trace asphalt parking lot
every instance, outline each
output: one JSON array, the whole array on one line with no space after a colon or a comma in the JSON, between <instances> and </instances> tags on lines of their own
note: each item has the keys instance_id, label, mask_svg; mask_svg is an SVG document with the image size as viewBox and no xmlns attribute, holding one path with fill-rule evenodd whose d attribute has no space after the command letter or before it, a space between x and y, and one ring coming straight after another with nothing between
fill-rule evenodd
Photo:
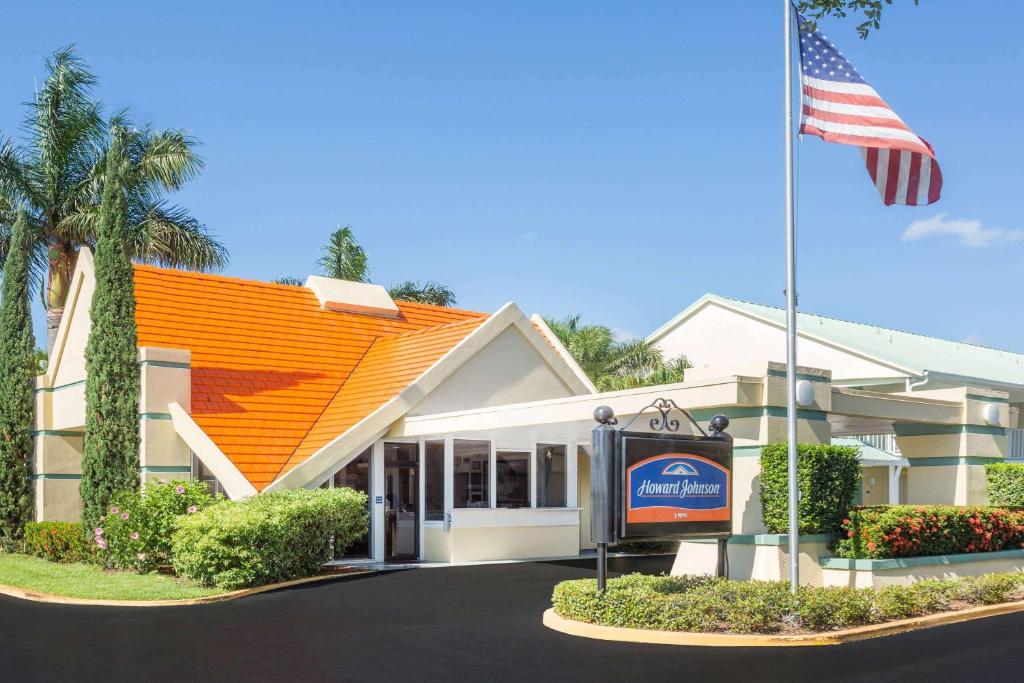
<instances>
[{"instance_id":1,"label":"asphalt parking lot","mask_svg":"<svg viewBox=\"0 0 1024 683\"><path fill-rule=\"evenodd\" d=\"M540 623L554 583L567 578L593 576L592 562L570 561L404 570L260 595L229 603L174 608L100 608L33 603L0 596L0 653L3 681L144 681L148 680L343 681L529 681L750 681L915 681L1014 681L1024 669L1024 613L840 646L774 649L672 647L603 642L571 637L546 630ZM668 559L654 558L613 559L612 570L658 572L667 568Z\"/></svg>"}]
</instances>

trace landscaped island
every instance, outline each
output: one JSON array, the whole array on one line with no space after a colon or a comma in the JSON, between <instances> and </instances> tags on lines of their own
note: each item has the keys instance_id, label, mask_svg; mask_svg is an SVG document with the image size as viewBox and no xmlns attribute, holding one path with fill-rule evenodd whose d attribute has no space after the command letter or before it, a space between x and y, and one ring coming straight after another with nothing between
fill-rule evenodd
<instances>
[{"instance_id":1,"label":"landscaped island","mask_svg":"<svg viewBox=\"0 0 1024 683\"><path fill-rule=\"evenodd\" d=\"M815 633L898 620L981 605L988 605L1024 600L1024 573L1018 572L948 580L927 580L903 586L889 586L880 590L837 587L803 587L794 595L787 582L735 581L707 576L655 576L635 574L609 580L605 594L598 593L596 581L588 579L562 582L555 587L552 598L554 612L563 619L612 627L688 632L787 634Z\"/></svg>"}]
</instances>

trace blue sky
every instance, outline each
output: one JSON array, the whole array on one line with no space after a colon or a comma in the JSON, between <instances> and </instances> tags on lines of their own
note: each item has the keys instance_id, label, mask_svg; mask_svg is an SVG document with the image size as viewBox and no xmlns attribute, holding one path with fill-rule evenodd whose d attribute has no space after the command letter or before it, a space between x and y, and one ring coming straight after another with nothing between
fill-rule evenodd
<instances>
[{"instance_id":1,"label":"blue sky","mask_svg":"<svg viewBox=\"0 0 1024 683\"><path fill-rule=\"evenodd\" d=\"M98 95L110 109L128 106L137 121L186 129L203 141L206 172L173 200L186 206L227 244L232 256L227 274L263 279L311 273L319 248L335 225L351 224L369 253L375 281L386 284L406 278L441 280L455 290L460 306L490 311L513 299L527 312L558 316L574 312L630 335L645 335L706 291L782 306L784 281L781 106L781 19L776 3L542 2L182 2L17 2L4 13L9 30L0 45L0 131L15 133L46 54L73 41L101 79ZM1006 0L985 1L985 14L966 12L964 2L932 0L916 8L907 0L888 10L881 32L861 42L850 22L825 21L823 30L898 113L936 148L945 178L944 198L934 207L882 207L854 149L807 138L799 144L799 289L802 310L1023 351L1019 287L1024 267L1019 81L1024 59L1016 32L1024 20L1024 5ZM901 239L909 225L919 219L920 239Z\"/></svg>"}]
</instances>

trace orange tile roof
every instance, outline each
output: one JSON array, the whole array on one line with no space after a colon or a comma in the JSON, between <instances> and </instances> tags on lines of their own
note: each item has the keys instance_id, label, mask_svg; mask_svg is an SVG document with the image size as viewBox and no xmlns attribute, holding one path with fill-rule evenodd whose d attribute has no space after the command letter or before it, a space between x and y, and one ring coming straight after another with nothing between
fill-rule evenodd
<instances>
[{"instance_id":1,"label":"orange tile roof","mask_svg":"<svg viewBox=\"0 0 1024 683\"><path fill-rule=\"evenodd\" d=\"M300 287L137 265L135 269L136 313L139 346L190 349L192 356L192 417L258 491L394 397L487 318L484 313L396 301L401 314L396 319L324 310L310 290Z\"/></svg>"}]
</instances>

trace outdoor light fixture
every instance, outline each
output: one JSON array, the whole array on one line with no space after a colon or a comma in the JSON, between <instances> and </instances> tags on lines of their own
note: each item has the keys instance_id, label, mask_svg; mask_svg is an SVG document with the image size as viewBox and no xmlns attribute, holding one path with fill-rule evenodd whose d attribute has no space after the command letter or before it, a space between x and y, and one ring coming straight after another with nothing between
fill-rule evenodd
<instances>
[{"instance_id":1,"label":"outdoor light fixture","mask_svg":"<svg viewBox=\"0 0 1024 683\"><path fill-rule=\"evenodd\" d=\"M986 424L991 425L999 425L999 407L995 404L986 404L982 411L982 416Z\"/></svg>"},{"instance_id":2,"label":"outdoor light fixture","mask_svg":"<svg viewBox=\"0 0 1024 683\"><path fill-rule=\"evenodd\" d=\"M815 399L813 384L807 380L799 380L796 385L796 401L799 406L803 407L807 407L813 404Z\"/></svg>"}]
</instances>

